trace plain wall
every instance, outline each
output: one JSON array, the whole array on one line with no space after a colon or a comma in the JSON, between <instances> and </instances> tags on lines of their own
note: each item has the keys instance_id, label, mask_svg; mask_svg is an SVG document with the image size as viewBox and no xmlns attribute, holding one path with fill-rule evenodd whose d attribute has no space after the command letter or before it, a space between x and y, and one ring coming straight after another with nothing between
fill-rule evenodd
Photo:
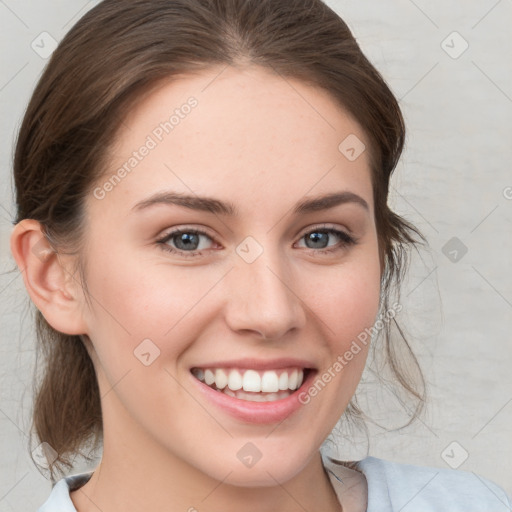
<instances>
[{"instance_id":1,"label":"plain wall","mask_svg":"<svg viewBox=\"0 0 512 512\"><path fill-rule=\"evenodd\" d=\"M406 149L393 178L390 205L423 231L431 248L415 255L402 294L402 321L428 381L429 401L424 416L410 427L392 433L371 425L370 455L405 463L463 469L493 480L512 495L512 276L510 261L512 253L512 147L511 143L512 107L512 36L509 28L512 17L511 1L471 1L459 2L387 0L332 1L326 2L346 20L362 48L400 100L408 131ZM50 47L46 32L58 42L82 14L97 3L73 0L6 1L0 2L1 50L0 106L1 110L0 167L0 329L0 511L34 512L50 494L51 486L30 461L26 447L31 401L31 382L34 359L34 336L28 300L20 272L8 272L15 265L8 246L14 214L11 170L13 142L31 92L47 60L31 48L38 44L40 54ZM364 410L388 428L403 424L404 407L388 389L361 383ZM367 455L365 438L340 439L337 455L345 459L358 459ZM362 377L371 380L370 371Z\"/></svg>"}]
</instances>

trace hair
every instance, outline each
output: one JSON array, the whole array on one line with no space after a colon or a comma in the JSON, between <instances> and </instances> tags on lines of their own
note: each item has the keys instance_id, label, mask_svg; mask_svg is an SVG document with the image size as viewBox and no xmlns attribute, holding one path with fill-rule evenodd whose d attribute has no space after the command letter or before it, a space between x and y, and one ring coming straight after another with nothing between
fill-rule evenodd
<instances>
[{"instance_id":1,"label":"hair","mask_svg":"<svg viewBox=\"0 0 512 512\"><path fill-rule=\"evenodd\" d=\"M178 80L180 75L202 71L218 65L261 66L283 77L293 78L323 89L359 123L368 139L379 253L383 266L380 303L382 311L388 311L391 291L400 287L408 262L407 250L427 240L415 226L392 211L387 204L389 181L403 150L405 139L405 123L397 101L381 75L364 55L345 22L320 0L131 0L105 0L86 13L65 36L55 50L39 80L26 110L16 143L14 161L17 214L14 223L30 218L40 222L45 236L55 252L75 255L82 286L87 293L86 264L80 254L84 244L84 201L105 169L108 150L114 143L125 114L145 95L164 80ZM86 456L85 448L91 440L96 447L102 436L101 400L94 367L82 337L58 332L49 325L40 311L36 310L37 359L33 382L34 392L32 427L41 443L46 442L57 454L48 461L52 482L55 472L74 467L70 460L77 455ZM408 425L419 415L426 399L425 381L417 360L395 318L382 328L384 355L396 383L416 404ZM343 415L360 424L366 416L359 407L354 395ZM399 336L391 336L392 323L398 328ZM398 340L404 350L399 357Z\"/></svg>"}]
</instances>

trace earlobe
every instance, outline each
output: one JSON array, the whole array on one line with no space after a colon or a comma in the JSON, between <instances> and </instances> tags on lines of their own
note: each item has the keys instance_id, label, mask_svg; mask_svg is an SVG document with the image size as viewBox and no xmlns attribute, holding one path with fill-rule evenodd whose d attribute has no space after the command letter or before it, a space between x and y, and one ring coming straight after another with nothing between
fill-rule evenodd
<instances>
[{"instance_id":1,"label":"earlobe","mask_svg":"<svg viewBox=\"0 0 512 512\"><path fill-rule=\"evenodd\" d=\"M42 225L34 219L24 219L15 226L11 234L10 243L11 251L18 267L23 277L24 283L32 301L53 328L66 334L76 335L87 333L81 307L83 297L79 283L71 271L63 262L63 258L54 251L42 230Z\"/></svg>"}]
</instances>

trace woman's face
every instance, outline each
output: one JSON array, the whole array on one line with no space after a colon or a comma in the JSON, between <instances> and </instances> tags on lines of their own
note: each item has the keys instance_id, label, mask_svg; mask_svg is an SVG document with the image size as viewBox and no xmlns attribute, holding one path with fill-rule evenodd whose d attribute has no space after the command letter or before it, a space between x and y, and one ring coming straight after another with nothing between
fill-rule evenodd
<instances>
[{"instance_id":1,"label":"woman's face","mask_svg":"<svg viewBox=\"0 0 512 512\"><path fill-rule=\"evenodd\" d=\"M307 464L338 421L354 393L364 367L369 345L358 342L358 335L374 324L379 307L380 269L368 152L362 149L367 140L360 126L323 91L254 66L243 69L218 67L165 84L145 98L125 118L105 174L87 200L86 280L92 303L82 306L100 386L104 423L104 457L121 457L128 463L174 464L235 485L271 485L288 480ZM311 202L336 193L347 200ZM352 358L344 356L357 342Z\"/></svg>"}]
</instances>

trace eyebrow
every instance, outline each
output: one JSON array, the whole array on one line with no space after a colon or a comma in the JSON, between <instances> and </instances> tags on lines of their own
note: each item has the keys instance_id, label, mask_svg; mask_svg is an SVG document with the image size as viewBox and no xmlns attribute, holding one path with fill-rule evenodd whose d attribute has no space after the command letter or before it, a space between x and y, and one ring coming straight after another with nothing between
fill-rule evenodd
<instances>
[{"instance_id":1,"label":"eyebrow","mask_svg":"<svg viewBox=\"0 0 512 512\"><path fill-rule=\"evenodd\" d=\"M138 211L143 210L152 206L164 204L181 206L194 210L198 210L231 217L238 215L238 210L234 204L230 202L225 202L214 198L191 195L186 195L173 192L159 192L140 202L133 206L132 210ZM352 203L362 206L365 210L369 211L368 203L361 196L349 191L336 192L310 199L306 199L296 204L293 210L294 214L303 214L330 209L342 204Z\"/></svg>"}]
</instances>

